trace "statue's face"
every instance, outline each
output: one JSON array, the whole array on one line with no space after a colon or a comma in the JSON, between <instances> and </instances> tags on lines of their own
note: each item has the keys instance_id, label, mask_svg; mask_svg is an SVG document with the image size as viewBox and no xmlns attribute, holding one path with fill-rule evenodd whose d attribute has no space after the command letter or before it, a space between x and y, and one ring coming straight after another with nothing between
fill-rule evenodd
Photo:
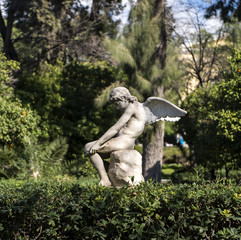
<instances>
[{"instance_id":1,"label":"statue's face","mask_svg":"<svg viewBox=\"0 0 241 240\"><path fill-rule=\"evenodd\" d=\"M125 99L118 99L114 101L115 106L116 104L117 109L124 110L128 107L129 103L130 102Z\"/></svg>"}]
</instances>

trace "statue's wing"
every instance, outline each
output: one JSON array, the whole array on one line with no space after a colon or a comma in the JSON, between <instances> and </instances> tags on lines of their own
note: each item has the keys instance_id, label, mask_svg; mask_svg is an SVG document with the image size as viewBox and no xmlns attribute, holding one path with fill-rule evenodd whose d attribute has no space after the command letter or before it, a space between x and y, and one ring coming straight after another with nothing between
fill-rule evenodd
<instances>
[{"instance_id":1,"label":"statue's wing","mask_svg":"<svg viewBox=\"0 0 241 240\"><path fill-rule=\"evenodd\" d=\"M164 121L177 121L181 118L180 117L184 116L187 112L181 109L175 105L168 101L164 99L156 97L149 97L143 104L146 113L147 119L147 124L151 124L152 123L160 120Z\"/></svg>"}]
</instances>

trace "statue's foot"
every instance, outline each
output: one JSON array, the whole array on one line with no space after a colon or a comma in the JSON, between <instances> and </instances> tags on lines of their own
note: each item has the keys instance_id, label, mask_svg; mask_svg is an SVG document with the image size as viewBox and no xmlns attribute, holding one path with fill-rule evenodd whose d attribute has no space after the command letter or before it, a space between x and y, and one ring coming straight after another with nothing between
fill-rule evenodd
<instances>
[{"instance_id":1,"label":"statue's foot","mask_svg":"<svg viewBox=\"0 0 241 240\"><path fill-rule=\"evenodd\" d=\"M99 185L103 186L110 187L112 186L111 182L107 179L108 180L104 180L102 179L99 183Z\"/></svg>"}]
</instances>

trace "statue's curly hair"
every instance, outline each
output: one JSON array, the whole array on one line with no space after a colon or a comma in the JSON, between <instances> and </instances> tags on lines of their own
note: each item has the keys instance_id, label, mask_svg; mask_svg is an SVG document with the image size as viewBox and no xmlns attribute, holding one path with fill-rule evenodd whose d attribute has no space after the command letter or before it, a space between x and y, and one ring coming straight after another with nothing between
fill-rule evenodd
<instances>
[{"instance_id":1,"label":"statue's curly hair","mask_svg":"<svg viewBox=\"0 0 241 240\"><path fill-rule=\"evenodd\" d=\"M109 99L110 102L114 102L113 101L124 99L123 98L127 100L131 103L138 101L137 97L134 96L130 94L129 90L127 88L123 87L116 87L118 88L114 88L111 93Z\"/></svg>"}]
</instances>

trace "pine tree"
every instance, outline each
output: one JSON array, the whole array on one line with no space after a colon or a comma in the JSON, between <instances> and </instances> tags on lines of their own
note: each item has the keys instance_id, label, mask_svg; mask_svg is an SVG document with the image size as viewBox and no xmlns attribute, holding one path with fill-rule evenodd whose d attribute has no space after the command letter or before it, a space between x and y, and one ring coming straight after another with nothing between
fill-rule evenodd
<instances>
[{"instance_id":1,"label":"pine tree","mask_svg":"<svg viewBox=\"0 0 241 240\"><path fill-rule=\"evenodd\" d=\"M89 57L104 59L105 53L102 44L102 34L107 34L113 36L117 33L118 25L121 21L112 17L121 13L122 9L122 0L93 1L91 9L81 1L77 0L60 1L52 0L9 0L2 3L0 10L0 33L3 43L3 49L6 56L10 59L18 60L22 63L30 65L32 70L34 65L38 66L42 62L46 61L56 62L56 60L60 60L68 62L74 59L86 59Z\"/></svg>"},{"instance_id":2,"label":"pine tree","mask_svg":"<svg viewBox=\"0 0 241 240\"><path fill-rule=\"evenodd\" d=\"M239 22L240 20L241 22L241 1L239 0L215 0L217 1L212 1L210 6L207 8L206 13L206 17L211 18L212 16L216 16L219 14L221 19L225 22L232 22L234 18L237 18Z\"/></svg>"},{"instance_id":3,"label":"pine tree","mask_svg":"<svg viewBox=\"0 0 241 240\"><path fill-rule=\"evenodd\" d=\"M168 21L168 11L165 0L139 0L132 8L129 18L129 23L124 29L122 34L116 42L116 40L106 39L105 45L109 50L117 63L121 66L125 73L127 73L129 80L126 84L132 94L137 96L140 101L145 100L149 95L160 97L164 97L164 79L169 79L164 77L164 74L168 36L169 32L167 28L166 21ZM143 171L145 179L161 180L161 170L164 134L164 122L154 124L146 129L143 135Z\"/></svg>"}]
</instances>

